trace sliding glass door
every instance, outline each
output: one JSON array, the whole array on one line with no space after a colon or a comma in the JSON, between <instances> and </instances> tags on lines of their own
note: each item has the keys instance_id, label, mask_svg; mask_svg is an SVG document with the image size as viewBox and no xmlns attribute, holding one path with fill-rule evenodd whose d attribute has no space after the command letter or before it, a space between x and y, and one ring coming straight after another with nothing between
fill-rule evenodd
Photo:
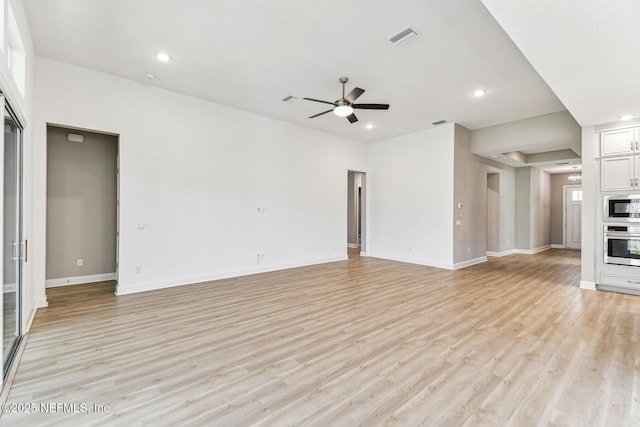
<instances>
[{"instance_id":1,"label":"sliding glass door","mask_svg":"<svg viewBox=\"0 0 640 427\"><path fill-rule=\"evenodd\" d=\"M2 266L3 285L1 298L2 310L2 331L3 343L2 347L3 379L6 375L16 351L21 335L21 300L22 268L23 256L26 249L22 240L22 127L3 98L2 103L4 111L3 154L4 155L2 176L3 200L2 221L3 225L2 250L3 261Z\"/></svg>"}]
</instances>

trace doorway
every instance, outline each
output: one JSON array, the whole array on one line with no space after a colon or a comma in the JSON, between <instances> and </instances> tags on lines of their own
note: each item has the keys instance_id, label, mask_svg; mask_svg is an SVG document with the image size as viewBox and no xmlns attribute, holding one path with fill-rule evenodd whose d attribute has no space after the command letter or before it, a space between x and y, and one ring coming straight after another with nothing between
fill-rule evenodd
<instances>
[{"instance_id":1,"label":"doorway","mask_svg":"<svg viewBox=\"0 0 640 427\"><path fill-rule=\"evenodd\" d=\"M80 129L47 125L47 217L46 240L46 288L117 280L118 200L118 136Z\"/></svg>"},{"instance_id":2,"label":"doorway","mask_svg":"<svg viewBox=\"0 0 640 427\"><path fill-rule=\"evenodd\" d=\"M499 211L500 203L499 199L500 193L500 188L499 173L488 173L487 176L486 213L486 249L487 255L492 256L499 255L500 250L499 246L499 232L500 228L499 219Z\"/></svg>"},{"instance_id":3,"label":"doorway","mask_svg":"<svg viewBox=\"0 0 640 427\"><path fill-rule=\"evenodd\" d=\"M366 252L366 220L365 216L366 190L366 173L355 171L348 171L348 182L347 221L347 249L349 258L355 258Z\"/></svg>"},{"instance_id":4,"label":"doorway","mask_svg":"<svg viewBox=\"0 0 640 427\"><path fill-rule=\"evenodd\" d=\"M582 186L564 186L564 246L569 249L581 250L581 224Z\"/></svg>"}]
</instances>

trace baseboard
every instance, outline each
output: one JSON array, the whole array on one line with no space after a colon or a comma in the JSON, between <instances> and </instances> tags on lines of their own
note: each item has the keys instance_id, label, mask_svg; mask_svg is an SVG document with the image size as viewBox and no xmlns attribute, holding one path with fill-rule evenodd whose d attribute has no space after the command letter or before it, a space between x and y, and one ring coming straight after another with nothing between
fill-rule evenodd
<instances>
[{"instance_id":1,"label":"baseboard","mask_svg":"<svg viewBox=\"0 0 640 427\"><path fill-rule=\"evenodd\" d=\"M30 314L27 320L23 334L25 334L29 331L35 317L35 315L37 311L37 309L33 309Z\"/></svg>"},{"instance_id":2,"label":"baseboard","mask_svg":"<svg viewBox=\"0 0 640 427\"><path fill-rule=\"evenodd\" d=\"M514 253L531 255L535 254L551 249L551 245L546 245L536 248L527 250L525 249L514 249Z\"/></svg>"},{"instance_id":3,"label":"baseboard","mask_svg":"<svg viewBox=\"0 0 640 427\"><path fill-rule=\"evenodd\" d=\"M369 253L365 251L361 251L360 254L360 256L364 257L368 257L369 255Z\"/></svg>"},{"instance_id":4,"label":"baseboard","mask_svg":"<svg viewBox=\"0 0 640 427\"><path fill-rule=\"evenodd\" d=\"M457 263L454 264L454 270L460 269L474 265L482 263L487 262L487 256L477 258L468 260Z\"/></svg>"},{"instance_id":5,"label":"baseboard","mask_svg":"<svg viewBox=\"0 0 640 427\"><path fill-rule=\"evenodd\" d=\"M35 307L38 308L44 308L48 307L48 302L46 294L45 295L39 298L35 298Z\"/></svg>"},{"instance_id":6,"label":"baseboard","mask_svg":"<svg viewBox=\"0 0 640 427\"><path fill-rule=\"evenodd\" d=\"M394 256L385 254L376 253L372 253L368 255L370 257L388 260L420 265L445 269L454 270L455 268L454 264L448 264L436 261L418 259L401 257Z\"/></svg>"},{"instance_id":7,"label":"baseboard","mask_svg":"<svg viewBox=\"0 0 640 427\"><path fill-rule=\"evenodd\" d=\"M580 288L583 289L587 290L591 290L595 291L596 289L596 283L594 282L586 281L582 281L581 279L580 284Z\"/></svg>"},{"instance_id":8,"label":"baseboard","mask_svg":"<svg viewBox=\"0 0 640 427\"><path fill-rule=\"evenodd\" d=\"M88 283L101 282L113 280L117 279L116 272L112 273L98 274L92 275L71 277L65 278L53 279L49 279L45 281L45 287L48 288L71 285L84 284Z\"/></svg>"},{"instance_id":9,"label":"baseboard","mask_svg":"<svg viewBox=\"0 0 640 427\"><path fill-rule=\"evenodd\" d=\"M488 251L486 253L487 256L496 257L501 257L510 255L515 253L516 252L512 249L510 249L510 250L498 252Z\"/></svg>"},{"instance_id":10,"label":"baseboard","mask_svg":"<svg viewBox=\"0 0 640 427\"><path fill-rule=\"evenodd\" d=\"M566 246L563 244L552 244L550 245L552 249L566 249Z\"/></svg>"},{"instance_id":11,"label":"baseboard","mask_svg":"<svg viewBox=\"0 0 640 427\"><path fill-rule=\"evenodd\" d=\"M347 255L296 263L292 263L263 266L245 270L240 270L217 273L208 275L179 278L165 281L159 281L133 284L125 286L119 283L116 287L115 294L119 296L124 295L155 290L179 286L195 284L236 277L240 277L250 275L268 272L328 263L347 260Z\"/></svg>"}]
</instances>

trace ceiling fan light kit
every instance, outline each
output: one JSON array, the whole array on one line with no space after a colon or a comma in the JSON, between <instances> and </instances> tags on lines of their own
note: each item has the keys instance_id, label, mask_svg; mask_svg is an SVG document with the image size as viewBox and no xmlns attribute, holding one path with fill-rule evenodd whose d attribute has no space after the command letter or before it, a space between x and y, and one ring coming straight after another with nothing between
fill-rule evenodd
<instances>
[{"instance_id":1,"label":"ceiling fan light kit","mask_svg":"<svg viewBox=\"0 0 640 427\"><path fill-rule=\"evenodd\" d=\"M352 107L348 105L338 105L333 109L333 113L336 115L340 117L346 117L353 113L353 107Z\"/></svg>"},{"instance_id":2,"label":"ceiling fan light kit","mask_svg":"<svg viewBox=\"0 0 640 427\"><path fill-rule=\"evenodd\" d=\"M389 110L389 104L354 104L355 100L363 94L365 90L357 87L352 90L349 94L345 95L345 86L349 79L346 77L342 77L338 80L342 85L342 97L334 102L327 101L310 98L302 98L305 100L332 105L333 105L333 108L311 116L308 118L313 118L332 112L337 116L346 118L351 123L358 121L358 120L354 113L354 109L362 109L385 110Z\"/></svg>"}]
</instances>

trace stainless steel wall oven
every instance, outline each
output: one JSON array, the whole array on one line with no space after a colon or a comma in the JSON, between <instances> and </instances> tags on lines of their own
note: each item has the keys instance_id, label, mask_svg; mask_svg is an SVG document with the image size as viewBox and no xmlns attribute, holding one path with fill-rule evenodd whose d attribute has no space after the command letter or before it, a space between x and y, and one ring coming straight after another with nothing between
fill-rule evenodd
<instances>
[{"instance_id":1,"label":"stainless steel wall oven","mask_svg":"<svg viewBox=\"0 0 640 427\"><path fill-rule=\"evenodd\" d=\"M608 224L604 226L604 262L608 264L614 264L632 266L640 266L640 225L610 225Z\"/></svg>"}]
</instances>

